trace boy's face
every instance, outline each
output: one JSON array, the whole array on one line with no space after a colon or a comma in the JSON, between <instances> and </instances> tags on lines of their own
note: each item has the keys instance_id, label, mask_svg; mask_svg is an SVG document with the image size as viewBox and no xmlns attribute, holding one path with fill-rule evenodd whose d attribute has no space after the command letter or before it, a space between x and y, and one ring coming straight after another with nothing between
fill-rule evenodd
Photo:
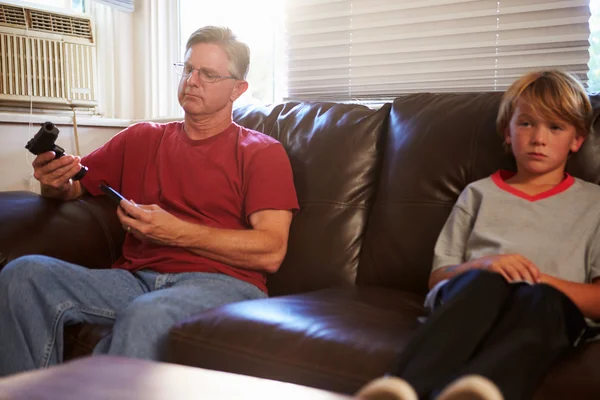
<instances>
[{"instance_id":1,"label":"boy's face","mask_svg":"<svg viewBox=\"0 0 600 400\"><path fill-rule=\"evenodd\" d=\"M524 172L530 175L539 176L554 173L563 175L569 153L578 151L585 138L577 134L576 129L572 124L559 118L548 119L541 116L534 108L522 100L518 100L516 109L510 121L508 130L505 134L506 143L511 145L513 153L516 159L519 172Z\"/></svg>"}]
</instances>

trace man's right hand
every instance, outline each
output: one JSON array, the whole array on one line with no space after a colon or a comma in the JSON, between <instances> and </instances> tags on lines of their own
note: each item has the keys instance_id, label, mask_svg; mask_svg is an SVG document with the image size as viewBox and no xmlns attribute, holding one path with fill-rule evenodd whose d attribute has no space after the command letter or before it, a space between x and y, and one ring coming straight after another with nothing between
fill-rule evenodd
<instances>
[{"instance_id":1,"label":"man's right hand","mask_svg":"<svg viewBox=\"0 0 600 400\"><path fill-rule=\"evenodd\" d=\"M525 281L532 283L538 283L541 278L541 273L536 265L530 260L519 254L502 254L483 257L475 261L483 269L501 274L508 282Z\"/></svg>"},{"instance_id":2,"label":"man's right hand","mask_svg":"<svg viewBox=\"0 0 600 400\"><path fill-rule=\"evenodd\" d=\"M55 153L51 151L37 155L32 164L34 171L34 177L42 184L42 194L51 197L63 198L65 200L75 196L71 196L73 187L71 179L81 168L80 157L68 155L55 159Z\"/></svg>"}]
</instances>

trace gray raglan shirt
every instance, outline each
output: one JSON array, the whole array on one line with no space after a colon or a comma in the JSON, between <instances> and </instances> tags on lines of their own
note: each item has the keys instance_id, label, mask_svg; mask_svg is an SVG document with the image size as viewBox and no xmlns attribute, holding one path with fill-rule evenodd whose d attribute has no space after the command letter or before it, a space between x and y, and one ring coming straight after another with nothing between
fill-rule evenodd
<instances>
[{"instance_id":1,"label":"gray raglan shirt","mask_svg":"<svg viewBox=\"0 0 600 400\"><path fill-rule=\"evenodd\" d=\"M433 270L446 266L459 264L488 255L518 253L532 261L542 272L563 279L580 283L589 283L595 278L600 277L600 186L568 176L557 187L534 196L528 195L503 182L513 174L507 171L498 171L490 177L471 183L460 195L438 238L434 252Z\"/></svg>"}]
</instances>

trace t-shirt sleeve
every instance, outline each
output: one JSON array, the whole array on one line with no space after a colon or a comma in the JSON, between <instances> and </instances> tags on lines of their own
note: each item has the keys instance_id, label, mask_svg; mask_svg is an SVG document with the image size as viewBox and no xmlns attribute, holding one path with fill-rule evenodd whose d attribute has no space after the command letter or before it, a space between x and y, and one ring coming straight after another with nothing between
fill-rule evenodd
<instances>
[{"instance_id":1,"label":"t-shirt sleeve","mask_svg":"<svg viewBox=\"0 0 600 400\"><path fill-rule=\"evenodd\" d=\"M295 213L299 208L290 161L282 145L278 143L274 143L256 153L250 160L245 172L244 197L244 211L249 224L249 216L254 212L267 209L278 210L289 210Z\"/></svg>"},{"instance_id":2,"label":"t-shirt sleeve","mask_svg":"<svg viewBox=\"0 0 600 400\"><path fill-rule=\"evenodd\" d=\"M594 279L600 278L600 223L596 228L595 235L593 239L591 253L591 258L589 266L589 283L592 283Z\"/></svg>"},{"instance_id":3,"label":"t-shirt sleeve","mask_svg":"<svg viewBox=\"0 0 600 400\"><path fill-rule=\"evenodd\" d=\"M473 226L473 217L468 210L467 198L467 194L463 193L454 206L449 216L438 237L434 250L434 255L432 272L440 268L447 266L460 264L465 262L467 242Z\"/></svg>"},{"instance_id":4,"label":"t-shirt sleeve","mask_svg":"<svg viewBox=\"0 0 600 400\"><path fill-rule=\"evenodd\" d=\"M135 128L129 127L114 136L105 144L88 155L82 158L81 164L88 167L88 171L81 181L81 183L89 193L96 196L104 193L98 188L99 184L104 182L121 193L121 183L126 141L127 135Z\"/></svg>"}]
</instances>

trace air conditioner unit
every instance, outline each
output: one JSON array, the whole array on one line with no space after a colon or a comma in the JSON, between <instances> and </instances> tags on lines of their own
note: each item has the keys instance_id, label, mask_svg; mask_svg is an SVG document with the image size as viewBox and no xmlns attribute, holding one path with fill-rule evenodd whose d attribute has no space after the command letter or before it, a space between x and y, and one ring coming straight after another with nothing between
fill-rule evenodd
<instances>
[{"instance_id":1,"label":"air conditioner unit","mask_svg":"<svg viewBox=\"0 0 600 400\"><path fill-rule=\"evenodd\" d=\"M96 49L90 19L30 8L16 6L0 2L0 103L6 105L29 105L30 102L47 104L53 107L93 107L97 106L96 87Z\"/></svg>"}]
</instances>

